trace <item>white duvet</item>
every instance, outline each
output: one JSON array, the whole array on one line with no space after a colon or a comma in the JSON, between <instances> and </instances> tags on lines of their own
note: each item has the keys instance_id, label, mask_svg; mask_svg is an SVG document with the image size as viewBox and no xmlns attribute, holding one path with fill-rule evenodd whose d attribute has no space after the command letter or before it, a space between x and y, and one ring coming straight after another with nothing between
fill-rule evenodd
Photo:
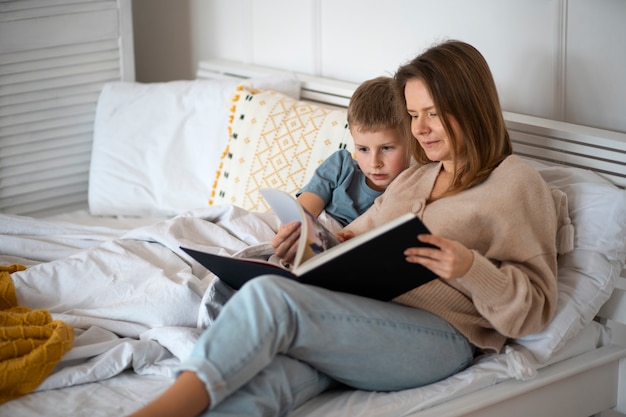
<instances>
[{"instance_id":1,"label":"white duvet","mask_svg":"<svg viewBox=\"0 0 626 417\"><path fill-rule=\"evenodd\" d=\"M56 388L110 377L130 366L140 373L168 374L168 366L187 356L199 331L209 325L227 294L225 286L215 286L216 277L180 250L180 246L235 256L267 256L272 252L269 243L279 225L274 215L248 212L233 206L224 205L188 212L175 218L125 232L103 227L75 226L61 222L49 222L16 216L3 218L0 248L3 263L29 259L31 265L24 271L12 274L19 304L34 309L47 309L55 317L75 327L77 336L75 346L64 358L67 365L47 379L39 389ZM76 364L81 359L89 359L89 364Z\"/></svg>"},{"instance_id":2,"label":"white duvet","mask_svg":"<svg viewBox=\"0 0 626 417\"><path fill-rule=\"evenodd\" d=\"M224 205L190 211L177 217L127 231L103 226L75 226L65 222L45 221L16 216L0 215L0 261L4 264L22 260L30 266L24 271L12 274L19 304L35 309L48 309L54 317L74 326L76 333L75 344L55 370L32 395L12 401L0 407L0 414L10 410L13 416L39 415L48 397L52 402L59 391L46 391L54 388L75 387L82 383L87 391L95 383L103 386L127 379L132 386L138 382L127 374L129 369L135 374L163 376L163 386L167 384L172 367L187 357L199 333L210 325L230 291L213 275L180 250L180 246L233 256L255 256L266 258L273 252L269 242L280 224L274 215L248 212L234 206ZM483 358L470 368L446 380L422 388L387 394L357 391L325 394L296 410L295 416L367 415L372 416L390 412L394 415L404 415L509 378L525 378L533 376L537 365L522 347ZM137 407L138 398L129 396L118 389L109 401L116 403L110 415L119 415ZM145 394L144 402L158 394L154 389ZM45 415L56 416L54 412L48 408ZM85 415L106 415L92 411Z\"/></svg>"}]
</instances>

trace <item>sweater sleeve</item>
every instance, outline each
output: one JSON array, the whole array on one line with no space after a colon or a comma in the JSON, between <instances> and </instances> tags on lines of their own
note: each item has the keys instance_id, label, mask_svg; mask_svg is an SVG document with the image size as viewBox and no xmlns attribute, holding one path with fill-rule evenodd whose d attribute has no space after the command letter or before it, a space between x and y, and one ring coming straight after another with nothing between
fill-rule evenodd
<instances>
[{"instance_id":1,"label":"sweater sleeve","mask_svg":"<svg viewBox=\"0 0 626 417\"><path fill-rule=\"evenodd\" d=\"M505 262L500 265L495 265L482 255L475 253L474 262L468 274L456 280L465 290L470 293L474 304L479 313L501 334L510 338L514 338L538 332L552 319L556 308L557 294L555 269L552 254L539 255L524 262Z\"/></svg>"},{"instance_id":2,"label":"sweater sleeve","mask_svg":"<svg viewBox=\"0 0 626 417\"><path fill-rule=\"evenodd\" d=\"M554 315L557 303L557 250L556 245L557 225L557 213L549 186L537 175L525 174L525 180L510 186L509 203L498 208L497 213L493 213L490 234L492 239L489 247L482 253L474 249L474 261L469 271L464 277L456 279L454 285L463 292L470 295L476 309L498 332L507 337L513 338L541 331Z\"/></svg>"}]
</instances>

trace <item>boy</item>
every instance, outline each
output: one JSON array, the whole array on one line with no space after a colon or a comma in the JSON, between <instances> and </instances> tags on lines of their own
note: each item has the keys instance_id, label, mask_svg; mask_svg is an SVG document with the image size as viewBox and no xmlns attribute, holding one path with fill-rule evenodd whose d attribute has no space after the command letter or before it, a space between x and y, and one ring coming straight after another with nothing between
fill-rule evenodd
<instances>
[{"instance_id":1,"label":"boy","mask_svg":"<svg viewBox=\"0 0 626 417\"><path fill-rule=\"evenodd\" d=\"M340 150L332 154L317 168L309 182L296 195L299 202L312 214L317 217L324 212L332 218L324 221L332 230L342 228L368 209L394 178L411 164L409 148L410 132L405 124L406 110L403 99L392 78L381 76L364 82L357 88L351 98L347 111L347 119L351 135L354 140L356 159L346 150Z\"/></svg>"}]
</instances>

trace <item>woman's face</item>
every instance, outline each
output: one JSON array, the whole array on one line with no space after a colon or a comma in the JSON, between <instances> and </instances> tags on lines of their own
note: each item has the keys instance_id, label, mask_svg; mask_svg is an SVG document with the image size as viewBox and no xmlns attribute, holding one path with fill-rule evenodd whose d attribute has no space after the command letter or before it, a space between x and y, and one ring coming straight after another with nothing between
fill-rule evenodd
<instances>
[{"instance_id":1,"label":"woman's face","mask_svg":"<svg viewBox=\"0 0 626 417\"><path fill-rule=\"evenodd\" d=\"M411 132L423 149L429 160L433 161L452 162L452 145L449 137L446 132L439 114L439 110L435 106L432 98L424 82L420 79L412 79L406 82L404 93L408 112L411 117ZM464 139L457 122L454 118L449 116L449 119L458 141L458 147L457 152L460 156L464 147Z\"/></svg>"}]
</instances>

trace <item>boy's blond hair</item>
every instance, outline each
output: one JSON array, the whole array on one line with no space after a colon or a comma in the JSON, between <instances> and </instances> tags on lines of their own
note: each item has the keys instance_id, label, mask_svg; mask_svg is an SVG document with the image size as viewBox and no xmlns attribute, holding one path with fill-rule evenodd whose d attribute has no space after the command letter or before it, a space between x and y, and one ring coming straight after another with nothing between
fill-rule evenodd
<instances>
[{"instance_id":1,"label":"boy's blond hair","mask_svg":"<svg viewBox=\"0 0 626 417\"><path fill-rule=\"evenodd\" d=\"M357 87L350 100L347 110L347 120L350 128L355 128L363 132L376 132L389 129L395 129L402 134L406 134L408 115L402 94L393 78L384 76L381 76L365 81Z\"/></svg>"}]
</instances>

